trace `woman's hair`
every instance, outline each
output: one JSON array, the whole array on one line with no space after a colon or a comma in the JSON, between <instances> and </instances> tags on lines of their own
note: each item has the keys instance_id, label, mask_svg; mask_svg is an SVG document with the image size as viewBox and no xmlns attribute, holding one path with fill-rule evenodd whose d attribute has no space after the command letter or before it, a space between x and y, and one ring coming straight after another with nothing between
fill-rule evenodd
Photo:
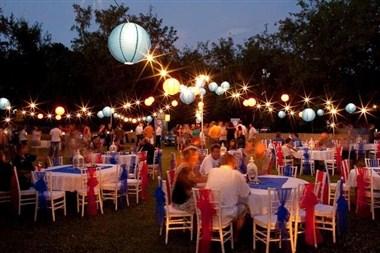
<instances>
[{"instance_id":1,"label":"woman's hair","mask_svg":"<svg viewBox=\"0 0 380 253\"><path fill-rule=\"evenodd\" d=\"M187 161L196 153L200 151L199 150L197 147L190 145L183 149L182 154L184 160Z\"/></svg>"},{"instance_id":2,"label":"woman's hair","mask_svg":"<svg viewBox=\"0 0 380 253\"><path fill-rule=\"evenodd\" d=\"M229 165L234 168L238 167L237 166L237 163L236 158L232 155L230 153L226 152L221 158L221 165Z\"/></svg>"}]
</instances>

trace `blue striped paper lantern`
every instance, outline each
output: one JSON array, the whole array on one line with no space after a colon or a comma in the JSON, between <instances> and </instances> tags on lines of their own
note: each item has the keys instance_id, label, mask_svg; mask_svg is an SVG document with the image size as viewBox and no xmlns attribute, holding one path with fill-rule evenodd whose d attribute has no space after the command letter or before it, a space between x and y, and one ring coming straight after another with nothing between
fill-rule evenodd
<instances>
[{"instance_id":1,"label":"blue striped paper lantern","mask_svg":"<svg viewBox=\"0 0 380 253\"><path fill-rule=\"evenodd\" d=\"M314 110L310 108L306 108L302 113L302 119L307 122L310 122L314 120L316 116L316 114Z\"/></svg>"},{"instance_id":2,"label":"blue striped paper lantern","mask_svg":"<svg viewBox=\"0 0 380 253\"><path fill-rule=\"evenodd\" d=\"M5 110L9 108L10 106L10 101L8 99L3 97L4 98L0 98L0 108L1 110Z\"/></svg>"},{"instance_id":3,"label":"blue striped paper lantern","mask_svg":"<svg viewBox=\"0 0 380 253\"><path fill-rule=\"evenodd\" d=\"M345 108L346 111L351 114L355 112L357 108L356 109L356 105L352 103L348 103Z\"/></svg>"},{"instance_id":4,"label":"blue striped paper lantern","mask_svg":"<svg viewBox=\"0 0 380 253\"><path fill-rule=\"evenodd\" d=\"M131 65L136 63L144 59L149 52L151 45L150 37L148 33L140 26L134 23L127 22L119 25L113 29L108 39L108 47L111 54L116 60L122 63Z\"/></svg>"}]
</instances>

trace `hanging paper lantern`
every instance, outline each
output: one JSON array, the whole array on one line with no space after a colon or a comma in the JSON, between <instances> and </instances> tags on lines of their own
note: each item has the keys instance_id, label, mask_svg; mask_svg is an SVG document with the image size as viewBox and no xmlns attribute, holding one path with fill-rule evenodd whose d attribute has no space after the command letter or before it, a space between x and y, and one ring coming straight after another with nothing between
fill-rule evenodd
<instances>
[{"instance_id":1,"label":"hanging paper lantern","mask_svg":"<svg viewBox=\"0 0 380 253\"><path fill-rule=\"evenodd\" d=\"M193 93L190 89L187 88L187 89L182 90L182 91L180 95L180 99L183 103L187 104L191 104L194 101L195 97Z\"/></svg>"},{"instance_id":2,"label":"hanging paper lantern","mask_svg":"<svg viewBox=\"0 0 380 253\"><path fill-rule=\"evenodd\" d=\"M203 96L206 94L206 89L202 87L198 90L200 91L200 95Z\"/></svg>"},{"instance_id":3,"label":"hanging paper lantern","mask_svg":"<svg viewBox=\"0 0 380 253\"><path fill-rule=\"evenodd\" d=\"M41 113L40 112L37 116L38 119L43 119L43 114Z\"/></svg>"},{"instance_id":4,"label":"hanging paper lantern","mask_svg":"<svg viewBox=\"0 0 380 253\"><path fill-rule=\"evenodd\" d=\"M249 98L248 101L248 106L253 107L256 105L256 99L252 98Z\"/></svg>"},{"instance_id":5,"label":"hanging paper lantern","mask_svg":"<svg viewBox=\"0 0 380 253\"><path fill-rule=\"evenodd\" d=\"M247 107L249 106L249 102L246 98L243 102L243 104L246 108Z\"/></svg>"},{"instance_id":6,"label":"hanging paper lantern","mask_svg":"<svg viewBox=\"0 0 380 253\"><path fill-rule=\"evenodd\" d=\"M216 88L215 92L217 95L221 95L225 93L225 90L221 87L217 87L217 90Z\"/></svg>"},{"instance_id":7,"label":"hanging paper lantern","mask_svg":"<svg viewBox=\"0 0 380 253\"><path fill-rule=\"evenodd\" d=\"M199 87L189 87L189 88L193 93L195 96L199 95L200 94L200 90Z\"/></svg>"},{"instance_id":8,"label":"hanging paper lantern","mask_svg":"<svg viewBox=\"0 0 380 253\"><path fill-rule=\"evenodd\" d=\"M218 88L218 84L214 82L210 82L212 83L209 83L208 87L211 92L217 91L215 90Z\"/></svg>"},{"instance_id":9,"label":"hanging paper lantern","mask_svg":"<svg viewBox=\"0 0 380 253\"><path fill-rule=\"evenodd\" d=\"M289 95L287 94L283 94L281 95L281 99L284 103L285 102L289 101Z\"/></svg>"},{"instance_id":10,"label":"hanging paper lantern","mask_svg":"<svg viewBox=\"0 0 380 253\"><path fill-rule=\"evenodd\" d=\"M282 119L285 118L286 114L285 112L281 110L281 111L278 112L278 117Z\"/></svg>"},{"instance_id":11,"label":"hanging paper lantern","mask_svg":"<svg viewBox=\"0 0 380 253\"><path fill-rule=\"evenodd\" d=\"M314 110L310 108L306 108L302 113L302 119L307 122L310 122L314 120L316 116L316 114Z\"/></svg>"},{"instance_id":12,"label":"hanging paper lantern","mask_svg":"<svg viewBox=\"0 0 380 253\"><path fill-rule=\"evenodd\" d=\"M62 116L61 118L61 115L56 115L55 118L57 121L61 120Z\"/></svg>"},{"instance_id":13,"label":"hanging paper lantern","mask_svg":"<svg viewBox=\"0 0 380 253\"><path fill-rule=\"evenodd\" d=\"M10 107L10 103L8 99L3 97L4 98L0 98L0 108L1 110L5 110L9 108Z\"/></svg>"},{"instance_id":14,"label":"hanging paper lantern","mask_svg":"<svg viewBox=\"0 0 380 253\"><path fill-rule=\"evenodd\" d=\"M104 107L102 111L105 118L106 117L110 117L112 114L112 108L108 106L107 106L105 107Z\"/></svg>"},{"instance_id":15,"label":"hanging paper lantern","mask_svg":"<svg viewBox=\"0 0 380 253\"><path fill-rule=\"evenodd\" d=\"M97 117L101 119L105 117L104 116L103 111L98 111L97 113Z\"/></svg>"},{"instance_id":16,"label":"hanging paper lantern","mask_svg":"<svg viewBox=\"0 0 380 253\"><path fill-rule=\"evenodd\" d=\"M174 95L180 92L180 83L177 79L173 78L168 78L170 79L166 79L163 84L163 88L164 92L168 94L169 95Z\"/></svg>"},{"instance_id":17,"label":"hanging paper lantern","mask_svg":"<svg viewBox=\"0 0 380 253\"><path fill-rule=\"evenodd\" d=\"M346 105L345 109L347 112L351 114L355 112L356 110L357 109L355 104L351 103L350 103Z\"/></svg>"},{"instance_id":18,"label":"hanging paper lantern","mask_svg":"<svg viewBox=\"0 0 380 253\"><path fill-rule=\"evenodd\" d=\"M302 113L304 112L300 111L298 114L299 117L302 118Z\"/></svg>"},{"instance_id":19,"label":"hanging paper lantern","mask_svg":"<svg viewBox=\"0 0 380 253\"><path fill-rule=\"evenodd\" d=\"M171 100L171 105L174 107L178 106L178 101L177 100L173 100L172 102Z\"/></svg>"},{"instance_id":20,"label":"hanging paper lantern","mask_svg":"<svg viewBox=\"0 0 380 253\"><path fill-rule=\"evenodd\" d=\"M229 88L230 90L230 83L226 81L225 81L221 83L221 86L226 92Z\"/></svg>"},{"instance_id":21,"label":"hanging paper lantern","mask_svg":"<svg viewBox=\"0 0 380 253\"><path fill-rule=\"evenodd\" d=\"M152 116L151 117L150 115L146 117L146 121L149 123L152 122L153 119Z\"/></svg>"},{"instance_id":22,"label":"hanging paper lantern","mask_svg":"<svg viewBox=\"0 0 380 253\"><path fill-rule=\"evenodd\" d=\"M144 100L144 104L147 106L151 106L154 102L154 98L152 96Z\"/></svg>"},{"instance_id":23,"label":"hanging paper lantern","mask_svg":"<svg viewBox=\"0 0 380 253\"><path fill-rule=\"evenodd\" d=\"M55 111L56 115L60 115L61 116L65 113L65 109L61 106L59 106L55 108Z\"/></svg>"},{"instance_id":24,"label":"hanging paper lantern","mask_svg":"<svg viewBox=\"0 0 380 253\"><path fill-rule=\"evenodd\" d=\"M108 47L112 56L118 61L122 63L129 64L133 64L138 62L144 59L149 52L151 45L149 34L140 26L134 23L127 22L119 25L113 29L108 39Z\"/></svg>"},{"instance_id":25,"label":"hanging paper lantern","mask_svg":"<svg viewBox=\"0 0 380 253\"><path fill-rule=\"evenodd\" d=\"M319 116L323 116L324 114L324 110L322 109L318 109L317 112L318 117Z\"/></svg>"}]
</instances>

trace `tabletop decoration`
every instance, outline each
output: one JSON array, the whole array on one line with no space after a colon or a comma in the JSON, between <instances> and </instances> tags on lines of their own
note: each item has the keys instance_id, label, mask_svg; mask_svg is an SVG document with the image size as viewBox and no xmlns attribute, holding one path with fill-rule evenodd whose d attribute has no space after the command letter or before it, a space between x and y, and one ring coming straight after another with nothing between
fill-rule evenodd
<instances>
[{"instance_id":1,"label":"tabletop decoration","mask_svg":"<svg viewBox=\"0 0 380 253\"><path fill-rule=\"evenodd\" d=\"M209 189L204 188L199 190L199 199L196 204L199 209L200 209L201 215L201 234L202 234L200 243L199 247L200 251L198 252L202 253L206 253L209 252L212 230L213 217L216 213L216 211L215 207L212 202L212 191Z\"/></svg>"},{"instance_id":2,"label":"tabletop decoration","mask_svg":"<svg viewBox=\"0 0 380 253\"><path fill-rule=\"evenodd\" d=\"M254 162L253 157L250 157L249 164L248 162L247 169L247 173L248 181L254 184L259 184L260 182L258 178L258 169L255 163Z\"/></svg>"},{"instance_id":3,"label":"tabletop decoration","mask_svg":"<svg viewBox=\"0 0 380 253\"><path fill-rule=\"evenodd\" d=\"M73 158L73 167L76 168L80 169L84 169L85 165L85 161L83 156L81 155L79 150L77 150L77 151Z\"/></svg>"}]
</instances>

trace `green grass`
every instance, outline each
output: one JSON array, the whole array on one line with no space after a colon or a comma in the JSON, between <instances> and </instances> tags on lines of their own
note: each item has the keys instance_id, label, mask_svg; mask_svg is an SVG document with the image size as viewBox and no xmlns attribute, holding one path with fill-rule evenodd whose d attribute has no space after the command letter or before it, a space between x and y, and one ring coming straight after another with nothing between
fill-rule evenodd
<instances>
[{"instance_id":1,"label":"green grass","mask_svg":"<svg viewBox=\"0 0 380 253\"><path fill-rule=\"evenodd\" d=\"M20 218L15 216L3 205L0 211L0 253L11 252L71 252L75 253L88 252L195 252L195 242L189 241L189 232L172 232L169 236L169 245L165 245L163 236L159 237L159 228L154 217L154 199L151 194L148 200L136 206L133 202L133 198L130 198L131 206L115 212L110 202L105 202L105 214L94 217L86 217L82 218L75 212L73 196L69 196L69 213L65 218L61 212L58 213L56 222L52 223L50 215L41 213L37 222L33 223L32 210L27 210ZM344 237L338 237L338 243L333 246L330 234L323 233L324 241L317 250L304 245L302 236L298 244L298 252L380 252L380 212L375 223L369 219L357 218L351 210L349 225L349 233ZM234 252L251 252L252 238L251 226L249 218ZM165 149L163 158L164 168L167 168L169 156L171 149ZM289 247L285 246L281 251L275 245L271 248L271 252L289 252ZM218 243L213 243L212 252L221 252ZM150 181L150 191L152 194L157 182ZM266 252L260 242L257 252ZM228 244L226 244L226 252L231 252ZM307 176L305 179L310 180Z\"/></svg>"}]
</instances>

